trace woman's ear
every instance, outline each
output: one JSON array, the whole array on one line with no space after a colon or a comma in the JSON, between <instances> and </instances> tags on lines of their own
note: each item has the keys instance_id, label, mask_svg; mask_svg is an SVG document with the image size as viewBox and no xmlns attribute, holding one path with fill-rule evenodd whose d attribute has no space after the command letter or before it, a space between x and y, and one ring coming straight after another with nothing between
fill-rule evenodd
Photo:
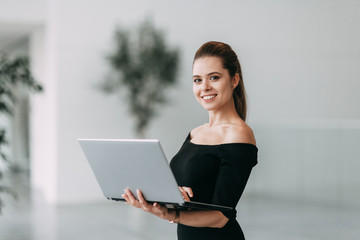
<instances>
[{"instance_id":1,"label":"woman's ear","mask_svg":"<svg viewBox=\"0 0 360 240\"><path fill-rule=\"evenodd\" d=\"M232 88L234 89L238 86L240 78L238 73L236 73L232 79Z\"/></svg>"}]
</instances>

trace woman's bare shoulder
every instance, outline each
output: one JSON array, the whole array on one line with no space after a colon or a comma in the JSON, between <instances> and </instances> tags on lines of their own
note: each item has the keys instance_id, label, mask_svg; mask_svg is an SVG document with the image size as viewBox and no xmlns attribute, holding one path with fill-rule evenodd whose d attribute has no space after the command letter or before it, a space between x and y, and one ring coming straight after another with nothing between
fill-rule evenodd
<instances>
[{"instance_id":1,"label":"woman's bare shoulder","mask_svg":"<svg viewBox=\"0 0 360 240\"><path fill-rule=\"evenodd\" d=\"M226 138L225 141L231 143L247 143L252 144L256 146L256 142L254 134L250 126L249 126L245 123L241 123L243 124L235 124L231 126L228 130L226 134Z\"/></svg>"},{"instance_id":2,"label":"woman's bare shoulder","mask_svg":"<svg viewBox=\"0 0 360 240\"><path fill-rule=\"evenodd\" d=\"M202 132L204 128L207 124L203 124L203 125L197 127L191 130L190 135L191 138L194 136L198 135L198 133Z\"/></svg>"}]
</instances>

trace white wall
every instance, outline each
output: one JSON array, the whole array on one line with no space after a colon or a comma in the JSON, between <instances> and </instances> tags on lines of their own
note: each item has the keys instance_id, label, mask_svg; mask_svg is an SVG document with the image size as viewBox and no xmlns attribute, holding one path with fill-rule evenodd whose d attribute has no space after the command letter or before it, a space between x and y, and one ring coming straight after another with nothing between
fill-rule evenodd
<instances>
[{"instance_id":1,"label":"white wall","mask_svg":"<svg viewBox=\"0 0 360 240\"><path fill-rule=\"evenodd\" d=\"M47 0L34 0L30 1L24 0L18 0L14 1L10 0L1 0L0 2L1 6L0 11L0 26L3 28L8 28L9 25L16 25L14 24L23 25L31 25L42 24L45 20L47 4ZM18 29L12 29L12 31L17 31L25 29L21 26L17 26Z\"/></svg>"},{"instance_id":2,"label":"white wall","mask_svg":"<svg viewBox=\"0 0 360 240\"><path fill-rule=\"evenodd\" d=\"M360 179L357 173L359 166L360 147L358 147L360 140L360 121L322 121L320 125L314 123L267 125L255 125L255 131L257 137L260 150L259 155L260 163L254 170L249 183L249 190L247 194L261 195L269 197L281 198L289 200L302 201L323 205L360 208L360 194L358 190L360 185Z\"/></svg>"},{"instance_id":3,"label":"white wall","mask_svg":"<svg viewBox=\"0 0 360 240\"><path fill-rule=\"evenodd\" d=\"M359 11L360 5L358 1L275 1L267 4L264 2L248 14L255 13L249 16L248 23L254 31L252 35L253 44L246 45L241 48L251 47L246 51L251 57L248 62L248 79L252 79L250 86L252 93L252 98L254 105L251 109L257 121L261 121L265 118L277 119L320 118L359 118L360 110L356 105L360 97L357 93L360 88L360 70L357 66L360 59L360 47L358 43L360 39L360 32L357 30L360 22ZM274 4L277 2L282 2L282 4Z\"/></svg>"},{"instance_id":4,"label":"white wall","mask_svg":"<svg viewBox=\"0 0 360 240\"><path fill-rule=\"evenodd\" d=\"M273 165L269 162L263 162L272 143L283 141L282 131L270 133L278 124L296 123L293 130L295 135L303 120L321 122L333 119L360 119L360 110L356 105L360 99L359 64L360 60L360 33L357 29L360 22L360 2L348 0L312 1L228 1L220 3L216 1L167 1L163 0L128 2L110 0L89 2L84 0L50 0L45 27L46 57L45 66L50 65L46 70L52 83L51 103L53 107L49 125L53 126L51 137L53 158L40 160L52 162L51 186L54 192L51 202L58 203L81 202L102 199L100 191L81 151L75 139L89 137L119 138L133 137L132 124L125 105L116 97L105 96L95 89L94 85L103 79L108 70L104 57L112 48L112 34L116 25L133 26L150 14L157 26L166 30L169 41L182 49L182 58L179 84L175 90L169 90L170 103L151 126L149 137L158 138L162 141L167 154L170 158L180 146L190 129L207 121L207 115L193 98L191 87L191 67L193 54L202 43L209 40L227 41L238 53L242 64L249 101L249 122L258 134L258 141L261 146L259 164L251 181L258 181L249 185L249 192L261 192L265 189L258 184L270 178L272 182L279 183L283 177L288 177L291 185L291 176L277 174L276 169L263 167ZM285 196L289 188L275 183L272 192ZM298 158L293 158L289 168L298 173ZM333 184L320 181L322 175L321 166L316 165L319 184ZM327 147L326 134L332 134L332 130L319 138L319 143ZM294 149L293 156L297 156L299 148ZM289 130L284 136L294 137ZM326 154L320 156L323 162L327 158ZM299 180L295 184L309 184ZM280 163L271 159L274 165ZM286 156L291 156L290 149Z\"/></svg>"}]
</instances>

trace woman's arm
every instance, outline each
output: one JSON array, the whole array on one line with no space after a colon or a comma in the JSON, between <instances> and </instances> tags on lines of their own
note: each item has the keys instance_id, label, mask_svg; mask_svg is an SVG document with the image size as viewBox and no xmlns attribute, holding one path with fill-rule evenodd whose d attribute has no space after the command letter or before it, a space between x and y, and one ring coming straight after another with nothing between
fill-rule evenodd
<instances>
[{"instance_id":1,"label":"woman's arm","mask_svg":"<svg viewBox=\"0 0 360 240\"><path fill-rule=\"evenodd\" d=\"M140 190L137 190L137 194L139 201L135 198L129 189L125 189L125 193L122 195L126 201L126 203L132 206L143 209L145 211L153 214L163 219L164 219L185 225L196 227L206 227L221 228L227 224L228 218L224 216L221 212L217 211L200 211L196 210L190 211L180 211L178 217L176 217L176 211L165 207L157 203L151 204L146 201L143 196Z\"/></svg>"},{"instance_id":2,"label":"woman's arm","mask_svg":"<svg viewBox=\"0 0 360 240\"><path fill-rule=\"evenodd\" d=\"M228 218L223 215L220 211L207 211L193 210L191 211L180 211L179 216L177 223L178 223L189 226L198 227L204 227L221 228L225 226L228 221ZM170 210L174 212L176 211L172 210Z\"/></svg>"}]
</instances>

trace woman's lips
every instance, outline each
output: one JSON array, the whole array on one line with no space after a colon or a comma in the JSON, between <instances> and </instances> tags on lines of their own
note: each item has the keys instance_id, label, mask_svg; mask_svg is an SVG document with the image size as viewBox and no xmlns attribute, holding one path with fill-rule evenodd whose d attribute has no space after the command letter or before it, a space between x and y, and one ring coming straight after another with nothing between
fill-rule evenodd
<instances>
[{"instance_id":1,"label":"woman's lips","mask_svg":"<svg viewBox=\"0 0 360 240\"><path fill-rule=\"evenodd\" d=\"M200 97L206 102L209 102L214 100L214 98L218 95L216 94L208 94Z\"/></svg>"}]
</instances>

